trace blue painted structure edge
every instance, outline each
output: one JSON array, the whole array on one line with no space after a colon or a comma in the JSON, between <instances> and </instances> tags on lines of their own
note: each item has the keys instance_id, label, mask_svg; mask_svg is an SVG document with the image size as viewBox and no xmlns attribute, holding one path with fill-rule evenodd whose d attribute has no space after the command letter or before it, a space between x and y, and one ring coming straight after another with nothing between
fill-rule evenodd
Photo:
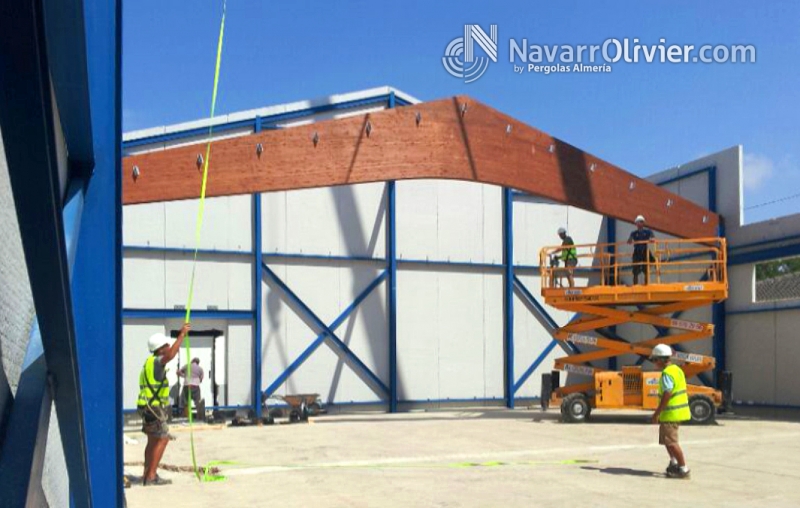
<instances>
[{"instance_id":1,"label":"blue painted structure edge","mask_svg":"<svg viewBox=\"0 0 800 508\"><path fill-rule=\"evenodd\" d=\"M726 311L727 316L736 315L749 314L753 313L774 312L793 310L800 310L800 303L796 304L786 305L780 306L764 307L747 309L735 310L730 310ZM774 303L770 303L769 305L774 305Z\"/></svg>"},{"instance_id":2,"label":"blue painted structure edge","mask_svg":"<svg viewBox=\"0 0 800 508\"><path fill-rule=\"evenodd\" d=\"M0 100L0 119L9 173L33 298L39 320L44 353L52 377L59 383L55 398L73 502L81 506L91 506L93 498L90 481L89 448L79 367L81 355L75 318L62 219L62 199L56 145L50 70L46 49L47 38L41 2L21 2L4 6L0 21L0 82L0 95L14 100ZM20 490L5 484L14 480L3 474L0 478L6 506L26 505L28 489ZM121 462L114 464L120 444L110 442L106 452L111 474L121 470ZM103 387L115 391L116 369L105 366L108 378ZM98 283L113 303L117 287L105 287L105 274ZM117 338L112 326L118 320L116 314L99 328L108 332L108 322L112 325L106 336ZM36 453L34 448L14 455L21 460ZM121 494L115 483L107 488ZM110 70L112 81L117 73L100 65L103 70ZM49 27L58 34L64 27ZM112 118L115 111L112 103L108 108ZM100 259L109 252L98 252ZM113 31L114 22L106 19ZM29 150L32 144L37 146L37 150ZM92 107L84 102L83 109ZM114 227L114 219L107 221ZM112 53L117 48L111 43Z\"/></svg>"},{"instance_id":3,"label":"blue painted structure edge","mask_svg":"<svg viewBox=\"0 0 800 508\"><path fill-rule=\"evenodd\" d=\"M778 243L792 241L796 240L800 240L800 235L790 235L788 236L775 238L775 239L764 240L730 247L729 250L740 250Z\"/></svg>"},{"instance_id":4,"label":"blue painted structure edge","mask_svg":"<svg viewBox=\"0 0 800 508\"><path fill-rule=\"evenodd\" d=\"M396 186L394 180L386 183L386 244L387 266L386 270L387 276L387 289L386 298L387 312L389 367L389 409L391 413L397 412L398 394L397 349L397 257L396 246L397 242L396 235ZM390 107L394 106L394 93L391 94Z\"/></svg>"},{"instance_id":5,"label":"blue painted structure edge","mask_svg":"<svg viewBox=\"0 0 800 508\"><path fill-rule=\"evenodd\" d=\"M504 387L506 399L506 406L511 409L515 408L514 393L515 382L514 367L514 280L513 247L513 211L514 197L510 188L503 188L503 212L502 216L503 232L504 293L503 301L504 307L504 364L505 372Z\"/></svg>"},{"instance_id":6,"label":"blue painted structure edge","mask_svg":"<svg viewBox=\"0 0 800 508\"><path fill-rule=\"evenodd\" d=\"M257 116L263 129L276 128L271 125L265 125L320 113L382 103L389 103L394 93L372 97L334 104L327 104L273 115ZM208 131L208 126L196 128L134 139L123 142L123 149L127 149L150 144L182 139L190 137L206 135ZM255 127L256 119L246 119L237 121L215 124L213 128L215 133L219 133L245 127ZM394 102L402 106L411 104L396 96Z\"/></svg>"},{"instance_id":7,"label":"blue painted structure edge","mask_svg":"<svg viewBox=\"0 0 800 508\"><path fill-rule=\"evenodd\" d=\"M127 308L122 310L122 319L183 319L185 316L185 310L177 309L135 309ZM252 310L208 310L196 309L191 311L193 320L206 320L210 319L229 320L250 320L254 319L254 314Z\"/></svg>"},{"instance_id":8,"label":"blue painted structure edge","mask_svg":"<svg viewBox=\"0 0 800 508\"><path fill-rule=\"evenodd\" d=\"M262 248L262 227L261 194L253 194L252 198L253 246L252 286L253 290L253 319L254 317L252 358L253 372L252 403L256 418L261 416L262 403L261 399L262 371L262 360L263 356L262 345L263 316L262 301L262 279L261 266L263 261ZM260 117L256 117L256 132L260 131Z\"/></svg>"},{"instance_id":9,"label":"blue painted structure edge","mask_svg":"<svg viewBox=\"0 0 800 508\"><path fill-rule=\"evenodd\" d=\"M778 259L800 255L800 242L778 247L773 247L761 250L751 251L739 254L735 254L729 255L728 262L729 267L738 265Z\"/></svg>"}]
</instances>

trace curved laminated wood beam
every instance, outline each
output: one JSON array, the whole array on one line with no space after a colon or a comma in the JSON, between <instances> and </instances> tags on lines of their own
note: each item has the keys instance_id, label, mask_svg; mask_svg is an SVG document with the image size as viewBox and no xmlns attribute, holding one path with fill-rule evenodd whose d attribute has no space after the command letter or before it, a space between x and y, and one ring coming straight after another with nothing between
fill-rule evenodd
<instances>
[{"instance_id":1,"label":"curved laminated wood beam","mask_svg":"<svg viewBox=\"0 0 800 508\"><path fill-rule=\"evenodd\" d=\"M207 196L218 196L407 179L455 179L509 187L558 202L629 222L638 214L644 214L651 228L681 237L716 237L719 217L708 210L466 96L457 97L290 128L264 131L251 135L215 141L212 147ZM128 204L175 200L199 197L201 174L197 159L204 145L200 144L125 157L123 161L123 203ZM134 166L138 167L138 177L134 178Z\"/></svg>"}]
</instances>

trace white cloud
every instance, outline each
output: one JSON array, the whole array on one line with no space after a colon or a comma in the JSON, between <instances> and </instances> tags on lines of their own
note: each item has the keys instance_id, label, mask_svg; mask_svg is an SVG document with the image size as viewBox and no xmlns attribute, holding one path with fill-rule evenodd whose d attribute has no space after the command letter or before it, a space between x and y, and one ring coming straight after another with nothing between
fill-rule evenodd
<instances>
[{"instance_id":1,"label":"white cloud","mask_svg":"<svg viewBox=\"0 0 800 508\"><path fill-rule=\"evenodd\" d=\"M743 168L743 181L745 190L755 190L761 187L763 183L773 175L775 167L775 163L768 157L763 155L752 153L748 153L744 155Z\"/></svg>"}]
</instances>

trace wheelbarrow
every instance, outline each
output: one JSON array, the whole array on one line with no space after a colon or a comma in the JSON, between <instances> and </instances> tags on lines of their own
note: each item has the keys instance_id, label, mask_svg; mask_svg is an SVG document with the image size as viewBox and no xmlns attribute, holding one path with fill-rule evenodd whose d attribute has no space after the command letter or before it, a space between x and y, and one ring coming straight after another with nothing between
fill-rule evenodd
<instances>
[{"instance_id":1,"label":"wheelbarrow","mask_svg":"<svg viewBox=\"0 0 800 508\"><path fill-rule=\"evenodd\" d=\"M280 395L273 395L268 398L284 402L288 407L288 415L290 423L303 421L307 421L310 416L316 416L324 413L323 405L318 393L312 394L295 394L282 396ZM264 401L267 408L267 421L264 423L274 423L275 419L282 418L286 416L284 408L278 407L274 407L270 408L268 402Z\"/></svg>"}]
</instances>

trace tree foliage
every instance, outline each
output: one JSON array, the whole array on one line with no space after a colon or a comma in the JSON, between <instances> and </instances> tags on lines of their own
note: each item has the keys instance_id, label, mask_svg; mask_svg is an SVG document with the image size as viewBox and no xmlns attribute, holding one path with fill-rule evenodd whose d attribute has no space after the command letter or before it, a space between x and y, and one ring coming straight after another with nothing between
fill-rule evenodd
<instances>
[{"instance_id":1,"label":"tree foliage","mask_svg":"<svg viewBox=\"0 0 800 508\"><path fill-rule=\"evenodd\" d=\"M765 280L793 273L800 273L800 255L799 257L787 258L760 263L756 265L756 280L759 281Z\"/></svg>"}]
</instances>

